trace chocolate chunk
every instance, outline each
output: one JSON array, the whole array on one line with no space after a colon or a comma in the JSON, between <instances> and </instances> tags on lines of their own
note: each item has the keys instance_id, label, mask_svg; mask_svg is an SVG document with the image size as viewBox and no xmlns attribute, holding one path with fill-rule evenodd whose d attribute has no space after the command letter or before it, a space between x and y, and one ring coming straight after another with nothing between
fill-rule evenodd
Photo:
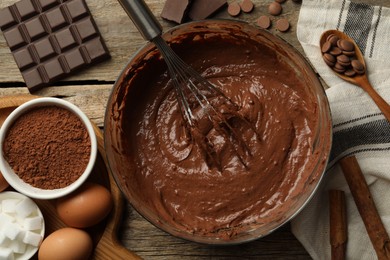
<instances>
[{"instance_id":1,"label":"chocolate chunk","mask_svg":"<svg viewBox=\"0 0 390 260\"><path fill-rule=\"evenodd\" d=\"M345 71L344 74L349 77L352 77L356 75L356 73L353 69L349 69Z\"/></svg>"},{"instance_id":2,"label":"chocolate chunk","mask_svg":"<svg viewBox=\"0 0 390 260\"><path fill-rule=\"evenodd\" d=\"M9 8L5 8L1 10L0 11L0 29L3 30L4 30L10 26L15 25L17 22L16 18L13 16L11 11Z\"/></svg>"},{"instance_id":3,"label":"chocolate chunk","mask_svg":"<svg viewBox=\"0 0 390 260\"><path fill-rule=\"evenodd\" d=\"M190 4L190 0L166 0L161 15L161 17L167 20L175 22L180 24L180 23L184 22Z\"/></svg>"},{"instance_id":4,"label":"chocolate chunk","mask_svg":"<svg viewBox=\"0 0 390 260\"><path fill-rule=\"evenodd\" d=\"M334 66L336 62L336 58L333 55L326 53L323 56L323 58L325 62L328 66L332 67Z\"/></svg>"},{"instance_id":5,"label":"chocolate chunk","mask_svg":"<svg viewBox=\"0 0 390 260\"><path fill-rule=\"evenodd\" d=\"M281 4L287 1L285 0L275 0L275 2L277 2Z\"/></svg>"},{"instance_id":6,"label":"chocolate chunk","mask_svg":"<svg viewBox=\"0 0 390 260\"><path fill-rule=\"evenodd\" d=\"M347 56L343 54L338 56L337 57L337 62L344 66L345 67L349 66L351 63L350 58Z\"/></svg>"},{"instance_id":7,"label":"chocolate chunk","mask_svg":"<svg viewBox=\"0 0 390 260\"><path fill-rule=\"evenodd\" d=\"M86 67L109 57L108 51L84 0L22 0L12 5L0 10L0 26L17 65L21 73L30 92L34 91L70 74L81 68Z\"/></svg>"},{"instance_id":8,"label":"chocolate chunk","mask_svg":"<svg viewBox=\"0 0 390 260\"><path fill-rule=\"evenodd\" d=\"M271 24L271 20L270 19L268 16L262 15L264 16L260 16L257 20L257 25L262 28L265 29L269 28Z\"/></svg>"},{"instance_id":9,"label":"chocolate chunk","mask_svg":"<svg viewBox=\"0 0 390 260\"><path fill-rule=\"evenodd\" d=\"M329 51L330 51L330 50L332 47L331 43L328 41L324 43L321 49L322 52L325 53Z\"/></svg>"},{"instance_id":10,"label":"chocolate chunk","mask_svg":"<svg viewBox=\"0 0 390 260\"><path fill-rule=\"evenodd\" d=\"M335 65L333 68L333 70L339 73L344 73L346 70L346 68L339 63L337 61Z\"/></svg>"},{"instance_id":11,"label":"chocolate chunk","mask_svg":"<svg viewBox=\"0 0 390 260\"><path fill-rule=\"evenodd\" d=\"M277 30L282 31L280 32L285 32L289 30L290 26L289 21L287 19L283 18L277 21L276 26Z\"/></svg>"},{"instance_id":12,"label":"chocolate chunk","mask_svg":"<svg viewBox=\"0 0 390 260\"><path fill-rule=\"evenodd\" d=\"M363 64L358 60L352 60L351 63L353 69L356 73L360 74L364 74L365 70L365 68Z\"/></svg>"},{"instance_id":13,"label":"chocolate chunk","mask_svg":"<svg viewBox=\"0 0 390 260\"><path fill-rule=\"evenodd\" d=\"M254 5L252 1L250 0L243 0L240 5L242 11L246 13L250 13L254 8Z\"/></svg>"},{"instance_id":14,"label":"chocolate chunk","mask_svg":"<svg viewBox=\"0 0 390 260\"><path fill-rule=\"evenodd\" d=\"M228 11L229 15L233 16L234 17L239 15L241 11L241 9L240 5L236 2L233 2L228 5Z\"/></svg>"},{"instance_id":15,"label":"chocolate chunk","mask_svg":"<svg viewBox=\"0 0 390 260\"><path fill-rule=\"evenodd\" d=\"M282 6L277 2L273 2L269 5L268 10L269 14L273 15L274 16L280 15L282 11Z\"/></svg>"},{"instance_id":16,"label":"chocolate chunk","mask_svg":"<svg viewBox=\"0 0 390 260\"><path fill-rule=\"evenodd\" d=\"M341 54L342 54L341 48L340 50L338 47L334 47L328 52L331 54L335 56L337 56Z\"/></svg>"},{"instance_id":17,"label":"chocolate chunk","mask_svg":"<svg viewBox=\"0 0 390 260\"><path fill-rule=\"evenodd\" d=\"M228 4L226 0L211 0L213 1L207 0L192 0L192 2L188 15L191 20L202 20L207 18L214 14L217 11Z\"/></svg>"},{"instance_id":18,"label":"chocolate chunk","mask_svg":"<svg viewBox=\"0 0 390 260\"><path fill-rule=\"evenodd\" d=\"M339 37L333 34L331 34L326 38L328 39L326 40L330 42L332 46L337 46L337 42L339 41Z\"/></svg>"},{"instance_id":19,"label":"chocolate chunk","mask_svg":"<svg viewBox=\"0 0 390 260\"><path fill-rule=\"evenodd\" d=\"M343 50L344 51L350 52L354 50L354 44L351 42L347 40L339 40L337 43L339 48Z\"/></svg>"},{"instance_id":20,"label":"chocolate chunk","mask_svg":"<svg viewBox=\"0 0 390 260\"><path fill-rule=\"evenodd\" d=\"M343 49L342 53L345 55L350 57L355 56L356 52L355 54L355 51L344 51Z\"/></svg>"}]
</instances>

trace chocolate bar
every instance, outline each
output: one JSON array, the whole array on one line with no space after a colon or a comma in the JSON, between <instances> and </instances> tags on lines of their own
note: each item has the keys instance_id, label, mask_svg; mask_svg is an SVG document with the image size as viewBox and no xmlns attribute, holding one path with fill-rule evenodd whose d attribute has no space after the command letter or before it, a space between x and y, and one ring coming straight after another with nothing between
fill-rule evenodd
<instances>
[{"instance_id":1,"label":"chocolate bar","mask_svg":"<svg viewBox=\"0 0 390 260\"><path fill-rule=\"evenodd\" d=\"M217 11L228 4L226 0L211 0L213 1L207 0L194 0L190 8L188 15L191 20L202 20L207 18L214 14Z\"/></svg>"},{"instance_id":2,"label":"chocolate bar","mask_svg":"<svg viewBox=\"0 0 390 260\"><path fill-rule=\"evenodd\" d=\"M189 7L191 2L190 0L166 0L161 15L161 17L167 20L169 20L180 24L180 23L184 22Z\"/></svg>"},{"instance_id":3,"label":"chocolate bar","mask_svg":"<svg viewBox=\"0 0 390 260\"><path fill-rule=\"evenodd\" d=\"M61 78L69 75L75 71L110 57L108 50L101 36L90 12L84 0L22 0L10 6L0 10L0 28L3 32L4 36L11 51L18 67L30 92L34 91L50 84Z\"/></svg>"}]
</instances>

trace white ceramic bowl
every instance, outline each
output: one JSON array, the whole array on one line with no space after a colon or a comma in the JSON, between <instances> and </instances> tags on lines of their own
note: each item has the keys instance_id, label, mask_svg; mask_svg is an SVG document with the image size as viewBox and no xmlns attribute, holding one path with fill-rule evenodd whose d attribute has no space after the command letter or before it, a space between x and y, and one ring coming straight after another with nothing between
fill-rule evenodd
<instances>
[{"instance_id":1,"label":"white ceramic bowl","mask_svg":"<svg viewBox=\"0 0 390 260\"><path fill-rule=\"evenodd\" d=\"M36 206L36 208L33 212L31 216L31 217L35 217L37 216L41 218L42 220L42 225L41 229L32 231L33 232L41 235L42 239L43 239L45 232L45 224L43 215L39 208L34 201L24 195L17 192L8 191L6 192L1 192L0 195L0 204L1 204L3 200L22 200L26 199L32 204ZM26 249L24 253L22 254L14 254L15 260L24 260L31 259L37 251L39 247L40 246L35 246L26 244Z\"/></svg>"},{"instance_id":2,"label":"white ceramic bowl","mask_svg":"<svg viewBox=\"0 0 390 260\"><path fill-rule=\"evenodd\" d=\"M23 104L14 110L5 120L0 130L0 170L7 181L13 188L29 197L39 199L55 199L66 195L77 189L81 185L84 183L90 174L95 164L97 153L97 139L92 125L88 117L75 105L67 101L57 98L44 97L40 98L34 99ZM42 189L34 187L22 180L12 169L4 157L3 145L7 133L15 120L23 114L36 107L49 106L54 106L52 105L67 109L77 115L84 124L90 137L91 145L91 152L89 161L85 170L77 180L68 186L60 189Z\"/></svg>"}]
</instances>

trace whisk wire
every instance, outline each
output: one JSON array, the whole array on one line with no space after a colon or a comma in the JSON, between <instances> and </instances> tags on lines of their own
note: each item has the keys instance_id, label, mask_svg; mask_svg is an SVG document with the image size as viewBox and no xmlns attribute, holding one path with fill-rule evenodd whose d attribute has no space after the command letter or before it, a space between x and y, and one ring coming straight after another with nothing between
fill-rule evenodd
<instances>
[{"instance_id":1,"label":"whisk wire","mask_svg":"<svg viewBox=\"0 0 390 260\"><path fill-rule=\"evenodd\" d=\"M220 166L217 157L210 141L204 135L197 133L200 131L195 126L196 119L191 109L187 94L191 94L204 113L217 131L222 132L226 139L236 152L239 159L244 166L247 166L244 159L245 155L251 155L250 149L242 138L221 113L213 105L210 101L213 98L222 98L225 104L234 107L234 111L238 110L237 105L233 102L221 91L208 81L203 78L200 74L182 60L160 36L153 39L153 42L161 53L168 67L168 71L171 77L174 88L178 97L180 107L189 126L193 128L196 132L192 138L198 139L202 139L198 144L208 155L219 168ZM230 137L234 139L242 149L239 149ZM242 118L247 124L251 125L246 119Z\"/></svg>"}]
</instances>

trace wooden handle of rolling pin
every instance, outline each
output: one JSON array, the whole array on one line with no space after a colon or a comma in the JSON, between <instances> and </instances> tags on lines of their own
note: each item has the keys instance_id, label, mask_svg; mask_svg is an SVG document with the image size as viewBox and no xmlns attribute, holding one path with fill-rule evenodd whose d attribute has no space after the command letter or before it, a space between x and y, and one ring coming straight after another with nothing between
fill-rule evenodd
<instances>
[{"instance_id":1,"label":"wooden handle of rolling pin","mask_svg":"<svg viewBox=\"0 0 390 260\"><path fill-rule=\"evenodd\" d=\"M331 255L331 260L344 260L345 258L347 238L347 229L346 206L345 195L343 191L339 190L329 190L329 218L330 233Z\"/></svg>"},{"instance_id":2,"label":"wooden handle of rolling pin","mask_svg":"<svg viewBox=\"0 0 390 260\"><path fill-rule=\"evenodd\" d=\"M371 195L370 191L363 174L355 156L352 156L341 159L339 163L344 173L346 179L359 212L362 218L368 234L378 257L378 259L390 259L390 239L378 213L377 209Z\"/></svg>"}]
</instances>

